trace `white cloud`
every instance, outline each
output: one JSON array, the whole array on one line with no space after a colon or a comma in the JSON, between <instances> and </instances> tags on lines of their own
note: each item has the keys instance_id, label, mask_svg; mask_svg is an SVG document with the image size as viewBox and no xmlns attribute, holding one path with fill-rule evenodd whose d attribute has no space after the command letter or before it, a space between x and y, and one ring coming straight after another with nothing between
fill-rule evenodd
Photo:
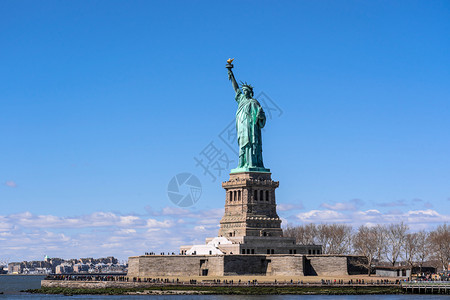
<instances>
[{"instance_id":1,"label":"white cloud","mask_svg":"<svg viewBox=\"0 0 450 300\"><path fill-rule=\"evenodd\" d=\"M116 234L122 235L126 235L135 234L136 232L136 230L134 229L121 229L117 231L116 230Z\"/></svg>"},{"instance_id":2,"label":"white cloud","mask_svg":"<svg viewBox=\"0 0 450 300\"><path fill-rule=\"evenodd\" d=\"M6 181L5 184L6 186L14 188L18 186L17 185L16 182L12 181Z\"/></svg>"},{"instance_id":3,"label":"white cloud","mask_svg":"<svg viewBox=\"0 0 450 300\"><path fill-rule=\"evenodd\" d=\"M327 203L323 203L320 205L321 207L329 210L342 211L353 211L357 210L360 206L364 205L364 201L359 199L353 199L348 201L342 202L335 202L331 204Z\"/></svg>"},{"instance_id":4,"label":"white cloud","mask_svg":"<svg viewBox=\"0 0 450 300\"><path fill-rule=\"evenodd\" d=\"M321 207L332 210L341 211L348 211L355 210L356 208L354 204L350 203L346 203L340 202L342 203L337 202L339 203L330 204L326 203L321 204Z\"/></svg>"},{"instance_id":5,"label":"white cloud","mask_svg":"<svg viewBox=\"0 0 450 300\"><path fill-rule=\"evenodd\" d=\"M300 210L304 208L303 204L301 203L294 204L290 203L280 203L282 204L277 204L277 211L285 211Z\"/></svg>"},{"instance_id":6,"label":"white cloud","mask_svg":"<svg viewBox=\"0 0 450 300\"><path fill-rule=\"evenodd\" d=\"M223 214L223 209L193 210L182 211L168 209L160 211L167 215L151 216L141 216L133 214L122 214L110 212L96 212L88 215L74 216L38 215L29 212L7 215L0 215L0 252L3 257L10 257L13 261L41 259L45 254L54 257L70 258L81 257L98 257L112 255L122 259L147 252L178 252L179 246L199 243L203 244L205 238L217 236L220 218ZM292 225L299 223L326 223L343 222L356 226L363 224L371 225L392 223L403 221L416 229L429 228L435 225L450 221L450 217L431 209L382 212L376 209L349 211L336 211L328 209L304 211L293 216L287 211L280 211L280 216L283 220L283 225L287 224L286 219L283 213L290 214L289 221Z\"/></svg>"},{"instance_id":7,"label":"white cloud","mask_svg":"<svg viewBox=\"0 0 450 300\"><path fill-rule=\"evenodd\" d=\"M115 226L122 227L145 227L147 223L146 221L137 216L129 215L122 216L109 212L97 212L87 215L76 217L62 217L51 215L34 215L29 212L22 212L24 213L14 214L6 217L15 224L28 228L38 227L41 228L74 228L97 227Z\"/></svg>"},{"instance_id":8,"label":"white cloud","mask_svg":"<svg viewBox=\"0 0 450 300\"><path fill-rule=\"evenodd\" d=\"M310 210L312 211L297 214L297 216L302 222L307 223L328 223L341 222L345 222L349 221L348 217L347 217L343 214L339 212L330 210Z\"/></svg>"},{"instance_id":9,"label":"white cloud","mask_svg":"<svg viewBox=\"0 0 450 300\"><path fill-rule=\"evenodd\" d=\"M329 210L313 210L295 215L298 220L304 223L333 223L346 222L354 226L358 226L362 224L369 225L382 224L397 223L402 221L411 226L423 228L431 227L432 225L441 223L450 222L450 216L440 214L436 211L431 209L423 210L412 210L405 212L397 210L385 212L381 212L376 209L369 209L371 210L348 212L340 212Z\"/></svg>"},{"instance_id":10,"label":"white cloud","mask_svg":"<svg viewBox=\"0 0 450 300\"><path fill-rule=\"evenodd\" d=\"M428 210L421 210L409 211L406 213L404 215L408 223L439 223L450 222L450 216L442 215L437 212L436 211L431 209L426 209Z\"/></svg>"},{"instance_id":11,"label":"white cloud","mask_svg":"<svg viewBox=\"0 0 450 300\"><path fill-rule=\"evenodd\" d=\"M199 232L203 232L207 229L203 226L195 226L194 229L195 231Z\"/></svg>"},{"instance_id":12,"label":"white cloud","mask_svg":"<svg viewBox=\"0 0 450 300\"><path fill-rule=\"evenodd\" d=\"M146 227L150 228L148 229L163 228L168 228L173 226L173 222L170 220L166 220L161 222L154 219L148 219L147 222Z\"/></svg>"},{"instance_id":13,"label":"white cloud","mask_svg":"<svg viewBox=\"0 0 450 300\"><path fill-rule=\"evenodd\" d=\"M183 209L178 207L174 207L168 206L162 209L162 215L185 215L190 213L191 212L187 209Z\"/></svg>"},{"instance_id":14,"label":"white cloud","mask_svg":"<svg viewBox=\"0 0 450 300\"><path fill-rule=\"evenodd\" d=\"M13 227L13 225L12 224L8 222L7 218L6 218L2 216L0 216L0 233L2 232L11 230Z\"/></svg>"},{"instance_id":15,"label":"white cloud","mask_svg":"<svg viewBox=\"0 0 450 300\"><path fill-rule=\"evenodd\" d=\"M378 206L383 207L403 207L408 205L408 203L404 200L393 200L395 201L385 202L377 203ZM416 201L420 199L416 199L415 199Z\"/></svg>"},{"instance_id":16,"label":"white cloud","mask_svg":"<svg viewBox=\"0 0 450 300\"><path fill-rule=\"evenodd\" d=\"M206 237L213 237L217 235L219 221L223 214L223 209L196 210L163 209L159 216L141 216L133 214L122 214L110 212L96 212L88 215L74 216L38 215L30 212L25 212L8 215L0 215L0 255L9 257L13 260L28 260L41 259L45 254L54 257L70 258L81 257L96 257L112 255L124 260L131 255L137 255L147 252L178 252L180 245L203 243Z\"/></svg>"}]
</instances>

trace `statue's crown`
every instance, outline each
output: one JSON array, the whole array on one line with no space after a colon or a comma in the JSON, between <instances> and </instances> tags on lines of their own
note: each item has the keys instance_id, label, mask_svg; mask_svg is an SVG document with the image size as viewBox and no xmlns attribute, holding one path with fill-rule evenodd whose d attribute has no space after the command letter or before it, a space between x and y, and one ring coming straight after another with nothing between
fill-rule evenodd
<instances>
[{"instance_id":1,"label":"statue's crown","mask_svg":"<svg viewBox=\"0 0 450 300\"><path fill-rule=\"evenodd\" d=\"M249 88L252 92L253 90L253 86L247 83L248 82L242 82L241 80L240 84L241 88L245 88L243 87Z\"/></svg>"}]
</instances>

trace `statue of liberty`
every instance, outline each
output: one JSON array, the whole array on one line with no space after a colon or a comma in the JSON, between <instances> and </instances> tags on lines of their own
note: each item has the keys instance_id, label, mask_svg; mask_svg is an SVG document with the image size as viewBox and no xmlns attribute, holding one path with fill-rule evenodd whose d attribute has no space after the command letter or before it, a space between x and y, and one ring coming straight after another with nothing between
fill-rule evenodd
<instances>
[{"instance_id":1,"label":"statue of liberty","mask_svg":"<svg viewBox=\"0 0 450 300\"><path fill-rule=\"evenodd\" d=\"M265 125L266 119L264 111L259 102L254 98L253 87L249 84L241 82L241 89L240 89L232 71L233 66L231 63L234 59L229 59L226 67L228 70L228 75L236 94L235 99L238 105L236 116L236 123L237 137L239 148L239 159L238 168L231 170L231 173L246 172L250 171L257 172L270 172L270 170L263 167L261 130Z\"/></svg>"}]
</instances>

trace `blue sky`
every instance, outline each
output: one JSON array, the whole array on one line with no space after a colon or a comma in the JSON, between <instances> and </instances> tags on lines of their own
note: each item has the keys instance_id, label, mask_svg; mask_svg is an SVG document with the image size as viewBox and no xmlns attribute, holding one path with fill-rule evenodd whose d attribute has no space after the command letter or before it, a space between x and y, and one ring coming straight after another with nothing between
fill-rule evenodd
<instances>
[{"instance_id":1,"label":"blue sky","mask_svg":"<svg viewBox=\"0 0 450 300\"><path fill-rule=\"evenodd\" d=\"M233 119L236 107L225 67L226 58L234 57L236 79L250 82L269 107L276 107L263 132L264 162L280 185L276 195L284 225L317 222L344 222L356 225L405 220L412 229L429 228L450 220L450 141L448 133L450 122L450 3L446 1L57 1L1 1L0 6L0 125L2 136L0 151L0 256L16 259L40 258L44 255L64 257L114 255L124 258L148 251L175 251L179 245L203 241L205 237L216 235L224 203L224 192L219 183L228 179L227 171L216 172L214 181L194 161L211 142L234 162L228 168L235 168L237 156L218 137ZM202 183L202 196L194 206L182 209L171 203L167 195L167 186L172 177L183 172L195 174Z\"/></svg>"}]
</instances>

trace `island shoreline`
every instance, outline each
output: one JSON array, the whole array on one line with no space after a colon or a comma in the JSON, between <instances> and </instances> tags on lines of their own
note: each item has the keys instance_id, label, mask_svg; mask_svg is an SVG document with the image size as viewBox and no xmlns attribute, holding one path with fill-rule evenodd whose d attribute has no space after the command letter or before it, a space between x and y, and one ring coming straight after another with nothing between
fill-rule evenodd
<instances>
[{"instance_id":1,"label":"island shoreline","mask_svg":"<svg viewBox=\"0 0 450 300\"><path fill-rule=\"evenodd\" d=\"M98 288L80 286L76 287L68 287L68 285L56 287L43 287L40 289L26 290L27 293L46 294L83 295L137 295L141 294L156 295L200 295L204 294L225 295L320 295L340 295L397 294L403 294L401 286L397 285L352 285L348 286L318 285L264 285L242 286L199 286L177 285L163 286L165 285L145 285L138 287L96 287Z\"/></svg>"}]
</instances>

